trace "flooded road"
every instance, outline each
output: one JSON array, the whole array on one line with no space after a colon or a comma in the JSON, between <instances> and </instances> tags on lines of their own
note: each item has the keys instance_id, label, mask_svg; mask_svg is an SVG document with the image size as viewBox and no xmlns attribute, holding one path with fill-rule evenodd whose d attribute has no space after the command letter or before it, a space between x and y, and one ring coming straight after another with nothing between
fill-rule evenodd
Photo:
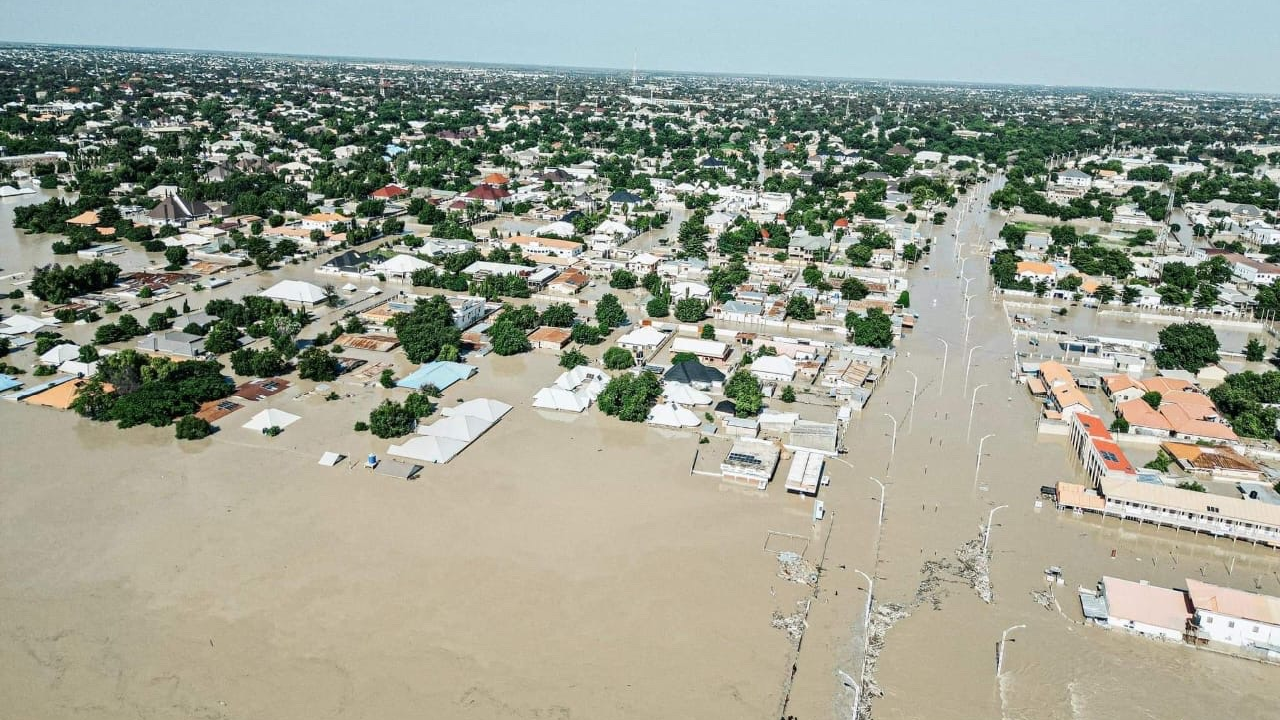
<instances>
[{"instance_id":1,"label":"flooded road","mask_svg":"<svg viewBox=\"0 0 1280 720\"><path fill-rule=\"evenodd\" d=\"M999 297L992 297L982 257L968 260L971 324L966 347L963 283L957 276L967 248L957 258L949 223L929 259L933 272L912 280L912 307L922 315L913 334L902 343L894 367L848 435L849 459L862 477L851 487L834 485L824 496L838 517L826 563L835 597L821 598L846 607L818 630L837 631L844 622L846 644L811 645L801 654L800 675L808 663L829 668L827 702L817 695L818 679L803 688L816 694L792 703L797 717L849 717L862 667L864 582L843 568L875 569L874 615L891 605L898 620L884 635L884 648L864 683L883 692L870 706L875 718L1064 718L1101 720L1118 717L1191 718L1208 714L1253 718L1275 717L1278 706L1271 689L1280 677L1280 668L1084 626L1074 587L1093 587L1103 574L1183 588L1187 577L1280 595L1280 552L1232 546L1230 542L1056 513L1051 502L1035 508L1039 486L1078 476L1064 440L1037 438L1035 405L1010 378L1014 347ZM878 562L866 546L875 539L873 514L870 528L839 528L843 502L878 494L870 475L886 483L885 517ZM955 553L967 543L980 542L990 513L996 508L990 536L993 603L983 603ZM997 233L1002 222L977 209L959 215L959 240L972 245ZM1026 625L1011 632L1002 677L995 678L995 648L1005 628ZM1042 572L1051 565L1065 569L1065 585L1050 588ZM1031 593L1050 589L1055 597L1046 610ZM978 442L986 435L980 475L976 473ZM920 379L912 418L912 372ZM894 452L893 420L899 425Z\"/></svg>"}]
</instances>

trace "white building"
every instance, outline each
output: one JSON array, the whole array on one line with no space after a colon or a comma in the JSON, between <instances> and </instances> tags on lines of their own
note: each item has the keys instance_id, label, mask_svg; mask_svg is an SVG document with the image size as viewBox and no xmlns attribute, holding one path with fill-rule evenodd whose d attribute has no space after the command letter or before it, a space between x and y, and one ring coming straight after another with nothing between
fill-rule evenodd
<instances>
[{"instance_id":1,"label":"white building","mask_svg":"<svg viewBox=\"0 0 1280 720\"><path fill-rule=\"evenodd\" d=\"M739 438L734 443L729 453L720 465L722 479L726 482L756 489L764 490L771 479L779 460L780 451L774 443L753 438Z\"/></svg>"},{"instance_id":2,"label":"white building","mask_svg":"<svg viewBox=\"0 0 1280 720\"><path fill-rule=\"evenodd\" d=\"M1166 640L1181 641L1191 615L1185 595L1179 591L1121 579L1103 576L1100 587L1107 609L1106 626Z\"/></svg>"},{"instance_id":3,"label":"white building","mask_svg":"<svg viewBox=\"0 0 1280 720\"><path fill-rule=\"evenodd\" d=\"M1280 656L1280 598L1251 593L1213 585L1187 578L1188 595L1194 611L1194 623L1201 637L1239 647L1263 650L1274 656Z\"/></svg>"},{"instance_id":4,"label":"white building","mask_svg":"<svg viewBox=\"0 0 1280 720\"><path fill-rule=\"evenodd\" d=\"M796 372L796 365L793 359L784 355L772 356L765 356L757 357L750 366L750 373L764 382L789 382L793 380Z\"/></svg>"},{"instance_id":5,"label":"white building","mask_svg":"<svg viewBox=\"0 0 1280 720\"><path fill-rule=\"evenodd\" d=\"M1077 169L1070 169L1058 174L1057 184L1068 187L1088 188L1092 183L1092 176Z\"/></svg>"}]
</instances>

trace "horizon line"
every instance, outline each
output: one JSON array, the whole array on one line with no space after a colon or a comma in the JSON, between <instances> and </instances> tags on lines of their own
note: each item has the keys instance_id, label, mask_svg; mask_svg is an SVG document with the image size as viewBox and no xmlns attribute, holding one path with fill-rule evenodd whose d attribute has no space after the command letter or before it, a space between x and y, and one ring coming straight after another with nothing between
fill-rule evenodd
<instances>
[{"instance_id":1,"label":"horizon line","mask_svg":"<svg viewBox=\"0 0 1280 720\"><path fill-rule=\"evenodd\" d=\"M828 75L802 75L749 72L576 66L568 65L419 58L406 58L351 55L328 55L248 50L83 44L0 39L0 47L54 48L192 54L225 55L249 58L264 57L381 63L405 63L477 69L497 68L514 69L544 69L601 74L628 74L634 71L646 75L704 76L771 79L790 81L833 81L849 83L894 83L929 86L963 85L980 87L1127 92L1189 93L1220 96L1242 96L1255 98L1280 99L1280 92L1236 91L1183 88L1092 85L1073 85L1033 82L855 77Z\"/></svg>"}]
</instances>

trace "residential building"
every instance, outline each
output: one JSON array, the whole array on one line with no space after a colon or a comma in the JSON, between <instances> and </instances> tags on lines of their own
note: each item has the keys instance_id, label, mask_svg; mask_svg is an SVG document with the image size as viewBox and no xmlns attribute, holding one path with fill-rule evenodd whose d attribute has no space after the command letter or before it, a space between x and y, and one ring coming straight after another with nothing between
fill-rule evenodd
<instances>
[{"instance_id":1,"label":"residential building","mask_svg":"<svg viewBox=\"0 0 1280 720\"><path fill-rule=\"evenodd\" d=\"M1118 628L1142 635L1173 641L1182 641L1192 614L1185 594L1179 591L1104 575L1099 585L1100 595L1105 601L1107 609L1106 625L1111 628Z\"/></svg>"},{"instance_id":2,"label":"residential building","mask_svg":"<svg viewBox=\"0 0 1280 720\"><path fill-rule=\"evenodd\" d=\"M1273 658L1280 656L1280 598L1245 592L1187 578L1187 591L1194 614L1193 622L1197 636L1236 647L1263 651Z\"/></svg>"},{"instance_id":3,"label":"residential building","mask_svg":"<svg viewBox=\"0 0 1280 720\"><path fill-rule=\"evenodd\" d=\"M720 465L721 476L724 482L764 490L771 479L778 463L781 451L774 443L753 438L739 437L734 443L729 453Z\"/></svg>"}]
</instances>

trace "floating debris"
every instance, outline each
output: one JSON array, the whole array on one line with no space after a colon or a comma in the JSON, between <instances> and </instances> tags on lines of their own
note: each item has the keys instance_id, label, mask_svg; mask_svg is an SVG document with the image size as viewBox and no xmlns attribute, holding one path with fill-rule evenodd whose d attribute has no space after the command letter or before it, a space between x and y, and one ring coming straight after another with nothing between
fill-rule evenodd
<instances>
[{"instance_id":1,"label":"floating debris","mask_svg":"<svg viewBox=\"0 0 1280 720\"><path fill-rule=\"evenodd\" d=\"M796 611L789 615L784 615L778 610L773 610L771 624L773 628L784 630L793 643L799 643L804 633L807 623L806 619L809 603L804 600L796 602Z\"/></svg>"},{"instance_id":2,"label":"floating debris","mask_svg":"<svg viewBox=\"0 0 1280 720\"><path fill-rule=\"evenodd\" d=\"M777 576L790 582L808 585L812 587L816 586L818 581L818 574L815 567L798 554L790 551L783 551L776 554L780 567Z\"/></svg>"}]
</instances>

